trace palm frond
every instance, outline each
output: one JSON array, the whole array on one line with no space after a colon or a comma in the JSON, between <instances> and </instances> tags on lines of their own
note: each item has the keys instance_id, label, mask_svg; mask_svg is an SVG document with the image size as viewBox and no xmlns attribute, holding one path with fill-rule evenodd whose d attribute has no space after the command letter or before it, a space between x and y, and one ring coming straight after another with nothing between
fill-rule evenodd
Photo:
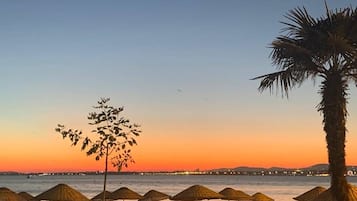
<instances>
[{"instance_id":1,"label":"palm frond","mask_svg":"<svg viewBox=\"0 0 357 201\"><path fill-rule=\"evenodd\" d=\"M281 30L283 31L281 32L287 32L287 36L295 37L298 38L302 38L305 34L306 31L311 29L317 22L307 11L304 6L302 9L298 7L294 9L289 11L289 13L285 15L285 17L289 22L280 22L285 25L287 26Z\"/></svg>"},{"instance_id":2,"label":"palm frond","mask_svg":"<svg viewBox=\"0 0 357 201\"><path fill-rule=\"evenodd\" d=\"M301 42L287 37L277 37L277 40L273 41L272 46L273 49L270 55L271 59L272 57L273 64L278 66L278 68L285 69L291 67L291 63L300 63L301 65L305 65L310 66L311 69L315 69L317 71L324 71L323 67L319 58L315 56L313 52L302 45Z\"/></svg>"},{"instance_id":3,"label":"palm frond","mask_svg":"<svg viewBox=\"0 0 357 201\"><path fill-rule=\"evenodd\" d=\"M286 97L288 97L288 93L291 88L295 85L295 80L290 70L284 70L282 71L276 72L253 78L253 80L260 79L262 79L260 85L258 89L261 91L263 91L267 89L269 89L271 93L273 92L274 88L278 88L281 87L281 89L282 95L286 95Z\"/></svg>"}]
</instances>

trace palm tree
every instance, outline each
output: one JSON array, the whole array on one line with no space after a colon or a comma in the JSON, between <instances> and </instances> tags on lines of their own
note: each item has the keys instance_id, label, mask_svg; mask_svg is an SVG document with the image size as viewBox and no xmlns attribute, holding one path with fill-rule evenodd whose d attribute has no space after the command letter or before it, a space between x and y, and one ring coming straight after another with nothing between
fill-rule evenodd
<instances>
[{"instance_id":1,"label":"palm tree","mask_svg":"<svg viewBox=\"0 0 357 201\"><path fill-rule=\"evenodd\" d=\"M271 45L272 51L270 55L274 65L277 66L277 71L272 73L253 78L261 80L259 88L260 91L268 90L280 89L283 96L288 97L288 92L293 88L299 86L306 80L311 79L315 81L321 81L319 94L320 92L322 99L318 106L318 111L322 112L324 129L327 143L329 166L329 172L331 176L331 186L332 194L337 201L349 201L348 192L349 186L346 179L345 148L346 121L347 113L346 108L349 84L351 81L357 84L357 8L347 8L333 11L329 10L326 5L326 16L319 18L314 18L307 12L305 8L297 8L290 10L286 16L289 22L282 22L285 26L283 32L287 33L276 38Z\"/></svg>"}]
</instances>

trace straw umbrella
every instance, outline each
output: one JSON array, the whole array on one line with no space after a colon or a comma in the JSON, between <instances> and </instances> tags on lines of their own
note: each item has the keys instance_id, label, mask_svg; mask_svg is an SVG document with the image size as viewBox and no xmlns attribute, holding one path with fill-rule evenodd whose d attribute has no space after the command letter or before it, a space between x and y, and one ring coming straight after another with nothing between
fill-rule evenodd
<instances>
[{"instance_id":1,"label":"straw umbrella","mask_svg":"<svg viewBox=\"0 0 357 201\"><path fill-rule=\"evenodd\" d=\"M259 193L256 193L252 196L254 201L273 201L275 200L262 193L258 192Z\"/></svg>"},{"instance_id":2,"label":"straw umbrella","mask_svg":"<svg viewBox=\"0 0 357 201\"><path fill-rule=\"evenodd\" d=\"M3 201L27 201L24 198L7 188L3 187L1 187L0 190L0 200Z\"/></svg>"},{"instance_id":3,"label":"straw umbrella","mask_svg":"<svg viewBox=\"0 0 357 201\"><path fill-rule=\"evenodd\" d=\"M115 200L121 199L122 200L137 200L143 198L142 196L130 189L126 187L121 187L123 188L120 188L111 193L112 199Z\"/></svg>"},{"instance_id":4,"label":"straw umbrella","mask_svg":"<svg viewBox=\"0 0 357 201\"><path fill-rule=\"evenodd\" d=\"M335 198L334 200L331 193L331 189L330 188L320 194L317 198L312 201L337 201ZM357 200L357 187L350 184L348 184L348 194L349 200Z\"/></svg>"},{"instance_id":5,"label":"straw umbrella","mask_svg":"<svg viewBox=\"0 0 357 201\"><path fill-rule=\"evenodd\" d=\"M30 201L34 199L34 198L35 197L30 194L26 192L19 192L18 195L19 195L25 199L25 200Z\"/></svg>"},{"instance_id":6,"label":"straw umbrella","mask_svg":"<svg viewBox=\"0 0 357 201\"><path fill-rule=\"evenodd\" d=\"M154 190L152 190L148 191L148 192L144 194L143 198L138 201L159 201L167 199L171 198L170 197L170 196L164 193Z\"/></svg>"},{"instance_id":7,"label":"straw umbrella","mask_svg":"<svg viewBox=\"0 0 357 201\"><path fill-rule=\"evenodd\" d=\"M326 188L320 186L316 186L318 187L315 187L308 191L298 196L293 198L294 199L298 201L314 201L322 192L326 191Z\"/></svg>"},{"instance_id":8,"label":"straw umbrella","mask_svg":"<svg viewBox=\"0 0 357 201\"><path fill-rule=\"evenodd\" d=\"M36 196L34 199L39 200L61 201L89 201L89 199L87 198L82 194L80 192L65 184L58 184L50 189Z\"/></svg>"},{"instance_id":9,"label":"straw umbrella","mask_svg":"<svg viewBox=\"0 0 357 201\"><path fill-rule=\"evenodd\" d=\"M194 185L184 190L173 197L172 196L171 200L190 201L200 200L209 199L220 199L224 197L224 196L220 194L215 192L212 190L200 185Z\"/></svg>"},{"instance_id":10,"label":"straw umbrella","mask_svg":"<svg viewBox=\"0 0 357 201\"><path fill-rule=\"evenodd\" d=\"M103 200L103 190L102 192L98 194L91 199L93 201L99 201ZM106 199L104 200L113 200L112 197L111 192L107 191L105 191L105 195Z\"/></svg>"},{"instance_id":11,"label":"straw umbrella","mask_svg":"<svg viewBox=\"0 0 357 201\"><path fill-rule=\"evenodd\" d=\"M242 191L233 189L234 188L226 188L219 192L219 194L223 195L225 200L234 200L243 201L247 200L248 201L253 200L253 197L247 194Z\"/></svg>"}]
</instances>

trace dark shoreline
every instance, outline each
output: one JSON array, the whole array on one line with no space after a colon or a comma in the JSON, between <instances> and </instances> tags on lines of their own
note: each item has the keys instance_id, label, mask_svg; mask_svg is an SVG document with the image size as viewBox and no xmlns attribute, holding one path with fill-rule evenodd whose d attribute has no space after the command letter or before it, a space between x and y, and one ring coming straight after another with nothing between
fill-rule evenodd
<instances>
[{"instance_id":1,"label":"dark shoreline","mask_svg":"<svg viewBox=\"0 0 357 201\"><path fill-rule=\"evenodd\" d=\"M112 171L108 172L109 175L225 175L258 176L329 176L328 169L328 164L318 164L303 168L288 168L274 167L270 168L248 167L224 168L209 170L200 171L199 169L193 171L189 170L163 171L124 171L120 172ZM63 175L102 175L104 171L74 171L52 172L27 172L5 171L1 171L0 175L26 175L30 177L33 176ZM357 176L357 166L347 166L347 176Z\"/></svg>"}]
</instances>

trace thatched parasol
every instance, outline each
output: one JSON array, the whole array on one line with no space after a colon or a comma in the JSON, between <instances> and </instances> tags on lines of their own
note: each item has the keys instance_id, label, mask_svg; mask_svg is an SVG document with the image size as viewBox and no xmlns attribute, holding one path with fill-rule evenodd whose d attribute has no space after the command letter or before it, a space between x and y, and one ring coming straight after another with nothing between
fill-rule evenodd
<instances>
[{"instance_id":1,"label":"thatched parasol","mask_svg":"<svg viewBox=\"0 0 357 201\"><path fill-rule=\"evenodd\" d=\"M0 190L0 201L27 201L24 198L7 188L3 187L1 187Z\"/></svg>"},{"instance_id":2,"label":"thatched parasol","mask_svg":"<svg viewBox=\"0 0 357 201\"><path fill-rule=\"evenodd\" d=\"M298 201L314 201L322 192L326 191L326 188L320 186L316 186L318 187L315 187L308 191L298 196L293 198L294 199Z\"/></svg>"},{"instance_id":3,"label":"thatched parasol","mask_svg":"<svg viewBox=\"0 0 357 201\"><path fill-rule=\"evenodd\" d=\"M331 190L330 188L320 194L317 198L312 201L336 201L336 200L332 198ZM357 200L357 187L350 184L348 184L348 194L349 200Z\"/></svg>"},{"instance_id":4,"label":"thatched parasol","mask_svg":"<svg viewBox=\"0 0 357 201\"><path fill-rule=\"evenodd\" d=\"M225 197L221 199L230 200L234 200L243 201L248 200L246 201L253 200L253 197L247 194L242 191L233 189L234 188L226 188L221 191L218 193L224 196Z\"/></svg>"},{"instance_id":5,"label":"thatched parasol","mask_svg":"<svg viewBox=\"0 0 357 201\"><path fill-rule=\"evenodd\" d=\"M259 193L256 193L252 196L254 201L273 201L275 200L262 193L258 192Z\"/></svg>"},{"instance_id":6,"label":"thatched parasol","mask_svg":"<svg viewBox=\"0 0 357 201\"><path fill-rule=\"evenodd\" d=\"M143 198L142 196L137 193L126 187L121 187L123 188L120 188L111 193L113 201L114 200L119 200L117 199L126 200L137 200Z\"/></svg>"},{"instance_id":7,"label":"thatched parasol","mask_svg":"<svg viewBox=\"0 0 357 201\"><path fill-rule=\"evenodd\" d=\"M103 200L103 190L102 192L98 194L91 199L93 201L99 201ZM112 195L112 193L108 191L105 191L105 195L106 199L104 200L113 200L112 197L111 193Z\"/></svg>"},{"instance_id":8,"label":"thatched parasol","mask_svg":"<svg viewBox=\"0 0 357 201\"><path fill-rule=\"evenodd\" d=\"M89 201L89 199L87 198L82 194L80 192L65 184L58 184L52 188L40 194L33 199L40 200L60 201Z\"/></svg>"},{"instance_id":9,"label":"thatched parasol","mask_svg":"<svg viewBox=\"0 0 357 201\"><path fill-rule=\"evenodd\" d=\"M184 190L173 197L172 196L171 200L190 201L198 200L211 199L220 199L224 197L224 196L211 190L206 187L199 185L194 185Z\"/></svg>"},{"instance_id":10,"label":"thatched parasol","mask_svg":"<svg viewBox=\"0 0 357 201\"><path fill-rule=\"evenodd\" d=\"M170 197L170 196L164 193L154 190L152 190L148 191L148 192L144 194L143 198L138 201L158 201L166 199L169 199Z\"/></svg>"},{"instance_id":11,"label":"thatched parasol","mask_svg":"<svg viewBox=\"0 0 357 201\"><path fill-rule=\"evenodd\" d=\"M25 199L25 200L30 201L34 199L34 198L35 197L30 194L26 192L19 192L18 195L19 195Z\"/></svg>"}]
</instances>

